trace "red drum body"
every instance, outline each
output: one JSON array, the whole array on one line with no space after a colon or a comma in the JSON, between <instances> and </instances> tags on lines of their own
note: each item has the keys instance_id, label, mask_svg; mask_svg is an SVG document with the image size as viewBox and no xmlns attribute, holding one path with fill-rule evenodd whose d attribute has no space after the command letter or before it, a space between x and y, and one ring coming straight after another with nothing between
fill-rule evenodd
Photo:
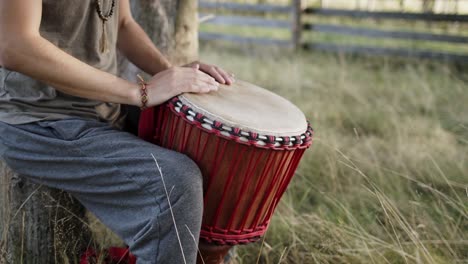
<instances>
[{"instance_id":1,"label":"red drum body","mask_svg":"<svg viewBox=\"0 0 468 264\"><path fill-rule=\"evenodd\" d=\"M243 244L257 240L265 233L273 213L292 177L306 148L310 146L313 131L307 123L301 134L288 136L282 135L264 135L246 128L242 125L236 126L222 118L216 119L217 116L210 111L201 110L199 107L179 96L165 104L155 108L145 110L142 114L140 121L140 137L161 146L186 154L197 163L201 170L204 178L204 211L200 239L212 244L227 245Z\"/></svg>"}]
</instances>

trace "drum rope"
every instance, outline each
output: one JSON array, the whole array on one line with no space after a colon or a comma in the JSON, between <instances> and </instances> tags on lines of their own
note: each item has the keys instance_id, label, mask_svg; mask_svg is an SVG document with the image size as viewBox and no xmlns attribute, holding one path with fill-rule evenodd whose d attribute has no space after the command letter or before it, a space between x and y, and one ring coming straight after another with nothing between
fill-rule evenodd
<instances>
[{"instance_id":1,"label":"drum rope","mask_svg":"<svg viewBox=\"0 0 468 264\"><path fill-rule=\"evenodd\" d=\"M227 137L240 143L249 143L258 147L263 147L275 149L296 149L297 147L306 148L310 146L313 134L313 130L308 123L306 132L300 135L294 136L284 136L280 137L268 135L260 135L257 133L243 131L239 128L229 127L219 122L211 120L199 113L194 112L191 108L181 102L179 98L175 97L167 104L177 115L181 115L184 119L201 127L208 131L215 133L221 136ZM228 136L222 132L227 132L229 136Z\"/></svg>"},{"instance_id":2,"label":"drum rope","mask_svg":"<svg viewBox=\"0 0 468 264\"><path fill-rule=\"evenodd\" d=\"M292 176L287 179L287 182L285 181L277 195L278 200L284 193L291 180L298 165L305 151L303 148L302 150L298 150L299 154L295 156L295 159L291 165L289 170L287 174Z\"/></svg>"},{"instance_id":3,"label":"drum rope","mask_svg":"<svg viewBox=\"0 0 468 264\"><path fill-rule=\"evenodd\" d=\"M148 120L153 120L152 123L141 125L144 129L151 129L151 138L149 132L143 130L144 139L168 148L186 153L197 163L202 164L201 168L205 175L204 180L206 186L204 198L204 208L212 208L205 212L200 237L209 243L224 244L240 244L256 241L265 233L273 213L292 178L305 149L312 144L313 131L308 123L306 131L300 135L282 137L269 135L262 135L256 132L248 132L236 127L227 126L221 122L213 120L185 105L177 97L170 100L167 104L145 110L142 114ZM249 146L255 147L253 151Z\"/></svg>"},{"instance_id":4,"label":"drum rope","mask_svg":"<svg viewBox=\"0 0 468 264\"><path fill-rule=\"evenodd\" d=\"M284 168L284 166L290 155L294 153L295 152L288 152L288 154L284 155L280 158L279 164L273 177L273 179L270 183L266 189L267 193L266 195L264 194L262 199L261 206L259 206L260 210L263 212L266 210L265 206L267 202L273 191L274 184L276 184L277 179L280 174L280 172L282 172ZM262 215L257 213L257 214L253 223L253 226L257 226L259 222Z\"/></svg>"},{"instance_id":5,"label":"drum rope","mask_svg":"<svg viewBox=\"0 0 468 264\"><path fill-rule=\"evenodd\" d=\"M249 159L249 163L246 170L247 171L246 176L245 176L241 186L241 191L236 201L236 205L231 215L231 217L228 223L227 228L229 231L232 227L232 225L235 218L234 216L235 216L239 207L240 203L241 200L248 188L247 187L252 177L251 177L256 168L255 164L259 164L258 162L263 155L261 155L265 153L263 153L259 151L255 151ZM253 163L255 155L257 156L257 157Z\"/></svg>"},{"instance_id":6,"label":"drum rope","mask_svg":"<svg viewBox=\"0 0 468 264\"><path fill-rule=\"evenodd\" d=\"M227 195L226 195L231 183L234 176L234 172L236 172L239 166L240 161L242 156L245 151L245 148L240 148L240 144L237 144L235 150L233 154L233 157L235 157L234 165L230 167L230 169L228 175L227 183L225 184L222 197L216 210L215 217L213 221L215 227L217 225L219 218L221 215L221 210Z\"/></svg>"},{"instance_id":7,"label":"drum rope","mask_svg":"<svg viewBox=\"0 0 468 264\"><path fill-rule=\"evenodd\" d=\"M207 194L211 188L211 184L220 167L221 163L222 162L220 162L224 155L226 149L227 143L227 141L222 142L224 143L222 147L221 148L221 153L219 156L215 156L216 158L215 163L214 161L215 166L212 171L209 177L208 185L206 189ZM204 199L204 203L206 206L207 202L207 197L208 199L207 195ZM222 140L218 137L217 139L219 144L219 140L220 141Z\"/></svg>"},{"instance_id":8,"label":"drum rope","mask_svg":"<svg viewBox=\"0 0 468 264\"><path fill-rule=\"evenodd\" d=\"M269 152L266 165L264 167L262 171L261 175L257 181L254 193L254 197L258 195L261 188L261 183L263 182L266 175L268 171L267 168L269 169L271 165L271 162L277 158L278 152ZM247 211L246 215L250 215L253 208L253 204L250 204L250 205ZM247 218L246 218L242 221L241 228L242 229L244 229L247 221ZM272 156L276 156L273 158L272 160Z\"/></svg>"}]
</instances>

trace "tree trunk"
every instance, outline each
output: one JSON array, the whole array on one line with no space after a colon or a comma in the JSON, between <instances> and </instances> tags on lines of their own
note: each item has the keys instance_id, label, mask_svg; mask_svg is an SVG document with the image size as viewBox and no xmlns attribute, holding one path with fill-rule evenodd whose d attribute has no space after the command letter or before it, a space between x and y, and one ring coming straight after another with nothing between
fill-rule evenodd
<instances>
[{"instance_id":1,"label":"tree trunk","mask_svg":"<svg viewBox=\"0 0 468 264\"><path fill-rule=\"evenodd\" d=\"M198 56L198 14L197 9L198 7L197 0L135 0L131 2L132 13L134 18L142 27L156 45L171 62L175 65L181 65L196 60ZM121 76L132 81L136 81L136 75L141 71L122 57L119 61Z\"/></svg>"},{"instance_id":2,"label":"tree trunk","mask_svg":"<svg viewBox=\"0 0 468 264\"><path fill-rule=\"evenodd\" d=\"M435 0L423 0L422 5L422 11L425 13L432 13L434 12Z\"/></svg>"},{"instance_id":3,"label":"tree trunk","mask_svg":"<svg viewBox=\"0 0 468 264\"><path fill-rule=\"evenodd\" d=\"M1 190L0 199L0 233L1 237L0 246L0 263L50 264L55 263L77 263L80 255L91 240L83 219L85 211L81 204L64 192L31 183L24 180L7 168L7 166L0 160L0 186Z\"/></svg>"}]
</instances>

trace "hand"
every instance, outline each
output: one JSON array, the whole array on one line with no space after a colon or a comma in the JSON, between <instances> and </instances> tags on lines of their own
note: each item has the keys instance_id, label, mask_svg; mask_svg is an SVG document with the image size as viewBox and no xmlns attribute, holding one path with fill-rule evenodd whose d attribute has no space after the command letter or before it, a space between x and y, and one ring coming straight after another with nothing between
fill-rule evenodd
<instances>
[{"instance_id":1,"label":"hand","mask_svg":"<svg viewBox=\"0 0 468 264\"><path fill-rule=\"evenodd\" d=\"M198 61L193 62L183 66L186 67L197 68L201 71L213 77L218 82L222 84L226 84L229 85L233 83L235 81L233 73L229 73L222 69L214 65L211 65L203 63Z\"/></svg>"},{"instance_id":2,"label":"hand","mask_svg":"<svg viewBox=\"0 0 468 264\"><path fill-rule=\"evenodd\" d=\"M150 107L161 104L175 96L184 93L207 93L211 91L217 91L219 87L219 83L212 77L199 70L198 67L189 68L185 67L172 67L153 76L152 79L147 82L147 91L148 99L147 106Z\"/></svg>"}]
</instances>

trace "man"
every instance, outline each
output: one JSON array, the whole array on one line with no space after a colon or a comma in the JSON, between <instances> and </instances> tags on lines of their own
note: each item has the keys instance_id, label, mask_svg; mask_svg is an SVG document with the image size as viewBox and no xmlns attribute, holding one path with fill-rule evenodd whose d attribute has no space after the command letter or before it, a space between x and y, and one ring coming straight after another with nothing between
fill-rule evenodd
<instances>
[{"instance_id":1,"label":"man","mask_svg":"<svg viewBox=\"0 0 468 264\"><path fill-rule=\"evenodd\" d=\"M155 106L182 92L205 93L217 91L219 83L231 84L234 79L219 67L194 62L186 67L173 67L161 54L131 16L128 0L60 0L0 0L0 155L11 168L31 181L67 191L75 197L127 243L140 264L149 263L183 263L183 257L189 263L195 263L197 247L193 237L198 237L201 223L202 205L202 182L200 172L194 163L184 155L152 145L116 128L120 121L120 104L147 107ZM154 76L145 84L129 82L116 76L116 55L117 49L142 70ZM157 171L151 153L155 156L162 168L166 186L171 189L170 197L174 214L172 219L161 178ZM174 220L179 228L179 235L174 231ZM179 244L179 238L183 251L182 255Z\"/></svg>"}]
</instances>

